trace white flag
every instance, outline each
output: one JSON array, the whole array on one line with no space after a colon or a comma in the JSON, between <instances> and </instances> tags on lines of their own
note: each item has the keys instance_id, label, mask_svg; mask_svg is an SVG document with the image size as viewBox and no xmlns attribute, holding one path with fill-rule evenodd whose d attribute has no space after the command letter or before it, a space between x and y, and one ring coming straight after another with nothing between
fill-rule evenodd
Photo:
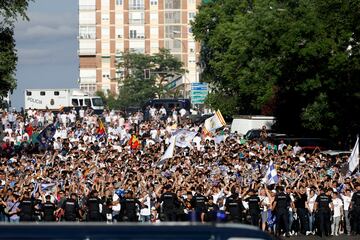
<instances>
[{"instance_id":1,"label":"white flag","mask_svg":"<svg viewBox=\"0 0 360 240\"><path fill-rule=\"evenodd\" d=\"M170 143L164 154L161 158L159 162L157 163L157 167L159 167L161 168L164 164L167 159L173 158L174 153L175 149L175 147L176 137L174 136L173 135L170 139Z\"/></svg>"},{"instance_id":2,"label":"white flag","mask_svg":"<svg viewBox=\"0 0 360 240\"><path fill-rule=\"evenodd\" d=\"M213 116L205 120L205 124L204 125L205 129L209 132L212 132L219 128L220 128L226 125L226 123L220 111L221 110L217 110Z\"/></svg>"},{"instance_id":3,"label":"white flag","mask_svg":"<svg viewBox=\"0 0 360 240\"><path fill-rule=\"evenodd\" d=\"M348 160L349 168L349 174L351 174L356 168L359 164L359 138L358 136L356 143Z\"/></svg>"},{"instance_id":4,"label":"white flag","mask_svg":"<svg viewBox=\"0 0 360 240\"><path fill-rule=\"evenodd\" d=\"M191 143L196 135L197 133L198 132L194 132L183 129L181 129L174 133L174 136L176 137L175 146L183 148L188 147L192 148Z\"/></svg>"}]
</instances>

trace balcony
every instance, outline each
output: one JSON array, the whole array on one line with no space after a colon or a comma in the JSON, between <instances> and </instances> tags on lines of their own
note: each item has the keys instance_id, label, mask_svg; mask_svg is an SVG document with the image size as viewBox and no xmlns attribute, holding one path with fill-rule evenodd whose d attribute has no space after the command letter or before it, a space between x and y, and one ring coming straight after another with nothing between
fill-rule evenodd
<instances>
[{"instance_id":1,"label":"balcony","mask_svg":"<svg viewBox=\"0 0 360 240\"><path fill-rule=\"evenodd\" d=\"M96 55L96 48L80 48L78 51L78 55L81 56L91 56Z\"/></svg>"},{"instance_id":2,"label":"balcony","mask_svg":"<svg viewBox=\"0 0 360 240\"><path fill-rule=\"evenodd\" d=\"M144 10L145 9L144 5L134 5L130 4L129 6L129 10Z\"/></svg>"},{"instance_id":3,"label":"balcony","mask_svg":"<svg viewBox=\"0 0 360 240\"><path fill-rule=\"evenodd\" d=\"M143 25L145 22L145 20L143 19L129 19L129 24L138 25Z\"/></svg>"},{"instance_id":4,"label":"balcony","mask_svg":"<svg viewBox=\"0 0 360 240\"><path fill-rule=\"evenodd\" d=\"M79 10L96 10L96 5L79 5Z\"/></svg>"}]
</instances>

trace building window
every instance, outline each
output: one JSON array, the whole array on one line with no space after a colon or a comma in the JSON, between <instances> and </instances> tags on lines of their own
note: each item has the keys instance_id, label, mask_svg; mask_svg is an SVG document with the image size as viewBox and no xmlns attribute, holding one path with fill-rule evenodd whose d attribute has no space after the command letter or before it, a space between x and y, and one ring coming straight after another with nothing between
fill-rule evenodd
<instances>
[{"instance_id":1,"label":"building window","mask_svg":"<svg viewBox=\"0 0 360 240\"><path fill-rule=\"evenodd\" d=\"M117 38L122 38L123 36L123 28L116 28L116 34Z\"/></svg>"},{"instance_id":2,"label":"building window","mask_svg":"<svg viewBox=\"0 0 360 240\"><path fill-rule=\"evenodd\" d=\"M143 12L139 13L141 12L132 12L134 13L129 13L129 23L132 24L144 24L144 14Z\"/></svg>"},{"instance_id":3,"label":"building window","mask_svg":"<svg viewBox=\"0 0 360 240\"><path fill-rule=\"evenodd\" d=\"M116 0L116 5L123 5L123 0Z\"/></svg>"},{"instance_id":4,"label":"building window","mask_svg":"<svg viewBox=\"0 0 360 240\"><path fill-rule=\"evenodd\" d=\"M129 38L132 39L144 39L145 37L143 28L142 30L140 29L130 29L129 32Z\"/></svg>"},{"instance_id":5,"label":"building window","mask_svg":"<svg viewBox=\"0 0 360 240\"><path fill-rule=\"evenodd\" d=\"M95 93L96 89L96 84L80 84L80 89L85 92L91 93ZM80 100L80 106L84 105L83 104L83 100Z\"/></svg>"},{"instance_id":6,"label":"building window","mask_svg":"<svg viewBox=\"0 0 360 240\"><path fill-rule=\"evenodd\" d=\"M180 24L181 22L180 11L168 11L166 12L165 13L165 23L171 23Z\"/></svg>"},{"instance_id":7,"label":"building window","mask_svg":"<svg viewBox=\"0 0 360 240\"><path fill-rule=\"evenodd\" d=\"M194 20L195 14L195 12L189 12L188 17L189 21Z\"/></svg>"},{"instance_id":8,"label":"building window","mask_svg":"<svg viewBox=\"0 0 360 240\"><path fill-rule=\"evenodd\" d=\"M54 95L57 96L59 96L59 91L54 91Z\"/></svg>"},{"instance_id":9,"label":"building window","mask_svg":"<svg viewBox=\"0 0 360 240\"><path fill-rule=\"evenodd\" d=\"M158 3L158 1L156 0L151 0L150 3L152 5L157 5Z\"/></svg>"},{"instance_id":10,"label":"building window","mask_svg":"<svg viewBox=\"0 0 360 240\"><path fill-rule=\"evenodd\" d=\"M80 26L79 29L79 38L82 39L95 39L96 37L96 28L93 24L92 26Z\"/></svg>"},{"instance_id":11,"label":"building window","mask_svg":"<svg viewBox=\"0 0 360 240\"><path fill-rule=\"evenodd\" d=\"M30 91L26 91L26 95L29 96L33 95L32 94L32 92Z\"/></svg>"},{"instance_id":12,"label":"building window","mask_svg":"<svg viewBox=\"0 0 360 240\"><path fill-rule=\"evenodd\" d=\"M108 21L109 19L109 14L107 13L103 13L102 16L102 20L104 21Z\"/></svg>"},{"instance_id":13,"label":"building window","mask_svg":"<svg viewBox=\"0 0 360 240\"><path fill-rule=\"evenodd\" d=\"M144 9L144 0L129 0L129 9L131 10L135 10Z\"/></svg>"},{"instance_id":14,"label":"building window","mask_svg":"<svg viewBox=\"0 0 360 240\"><path fill-rule=\"evenodd\" d=\"M149 37L153 38L157 38L158 36L158 27L151 27L150 32L151 36Z\"/></svg>"},{"instance_id":15,"label":"building window","mask_svg":"<svg viewBox=\"0 0 360 240\"><path fill-rule=\"evenodd\" d=\"M181 33L181 26L168 25L170 26L165 26L165 37L168 38L181 38L181 34L178 33Z\"/></svg>"},{"instance_id":16,"label":"building window","mask_svg":"<svg viewBox=\"0 0 360 240\"><path fill-rule=\"evenodd\" d=\"M108 27L103 27L101 30L102 37L108 37L110 32L110 31Z\"/></svg>"},{"instance_id":17,"label":"building window","mask_svg":"<svg viewBox=\"0 0 360 240\"><path fill-rule=\"evenodd\" d=\"M116 19L118 22L122 22L123 20L123 13L116 13Z\"/></svg>"},{"instance_id":18,"label":"building window","mask_svg":"<svg viewBox=\"0 0 360 240\"><path fill-rule=\"evenodd\" d=\"M150 19L154 21L157 21L158 19L158 13L150 13Z\"/></svg>"},{"instance_id":19,"label":"building window","mask_svg":"<svg viewBox=\"0 0 360 240\"><path fill-rule=\"evenodd\" d=\"M181 9L181 0L165 0L165 9Z\"/></svg>"},{"instance_id":20,"label":"building window","mask_svg":"<svg viewBox=\"0 0 360 240\"><path fill-rule=\"evenodd\" d=\"M40 94L41 96L45 96L45 91L41 91Z\"/></svg>"}]
</instances>

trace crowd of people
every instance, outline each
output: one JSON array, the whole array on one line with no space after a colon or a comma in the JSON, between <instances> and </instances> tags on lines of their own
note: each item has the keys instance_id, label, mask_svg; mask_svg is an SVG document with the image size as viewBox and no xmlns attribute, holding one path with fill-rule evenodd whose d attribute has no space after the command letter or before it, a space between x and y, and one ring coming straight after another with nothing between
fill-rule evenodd
<instances>
[{"instance_id":1,"label":"crowd of people","mask_svg":"<svg viewBox=\"0 0 360 240\"><path fill-rule=\"evenodd\" d=\"M203 124L195 124L188 117L189 113L184 109L167 110L151 108L125 116L123 112L105 111L98 116L89 109L54 112L29 109L25 112L4 111L1 116L3 135L0 147L0 221L15 223L23 221L75 221L140 222L182 221L213 222L233 222L251 224L271 233L288 236L300 234L307 235L317 234L321 235L360 234L360 175L343 175L340 170L347 157L330 157L319 152L304 153L299 145L291 146L283 143L276 145L263 134L260 140L247 141L236 133L231 133L226 126L211 133L204 131ZM171 142L171 138L180 131L184 134L177 139L175 150L171 158L162 159Z\"/></svg>"}]
</instances>

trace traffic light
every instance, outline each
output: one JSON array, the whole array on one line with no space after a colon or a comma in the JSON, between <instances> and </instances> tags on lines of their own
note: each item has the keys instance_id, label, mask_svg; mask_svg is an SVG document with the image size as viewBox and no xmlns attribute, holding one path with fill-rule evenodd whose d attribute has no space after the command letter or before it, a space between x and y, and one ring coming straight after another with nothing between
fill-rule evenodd
<instances>
[{"instance_id":1,"label":"traffic light","mask_svg":"<svg viewBox=\"0 0 360 240\"><path fill-rule=\"evenodd\" d=\"M146 79L150 79L150 69L144 69L144 78Z\"/></svg>"}]
</instances>

